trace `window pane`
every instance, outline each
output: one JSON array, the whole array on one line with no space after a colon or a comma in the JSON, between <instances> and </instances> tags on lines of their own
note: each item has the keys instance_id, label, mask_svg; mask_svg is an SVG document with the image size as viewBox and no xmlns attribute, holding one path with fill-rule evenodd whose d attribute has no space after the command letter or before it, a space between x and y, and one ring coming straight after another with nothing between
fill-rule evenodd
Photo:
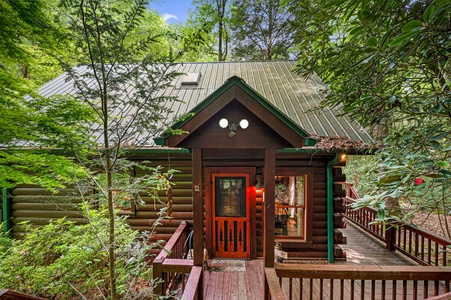
<instances>
[{"instance_id":1,"label":"window pane","mask_svg":"<svg viewBox=\"0 0 451 300\"><path fill-rule=\"evenodd\" d=\"M216 216L221 217L246 217L246 177L235 177L231 178L221 177L217 177L215 190L216 194Z\"/></svg>"},{"instance_id":2,"label":"window pane","mask_svg":"<svg viewBox=\"0 0 451 300\"><path fill-rule=\"evenodd\" d=\"M304 237L305 223L305 176L276 176L276 180L275 184L276 188L275 195L275 234L278 236Z\"/></svg>"}]
</instances>

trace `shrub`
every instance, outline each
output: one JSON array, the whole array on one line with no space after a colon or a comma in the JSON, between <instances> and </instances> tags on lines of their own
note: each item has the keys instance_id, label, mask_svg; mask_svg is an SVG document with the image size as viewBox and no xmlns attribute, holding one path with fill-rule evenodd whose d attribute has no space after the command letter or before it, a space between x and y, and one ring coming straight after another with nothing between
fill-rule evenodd
<instances>
[{"instance_id":1,"label":"shrub","mask_svg":"<svg viewBox=\"0 0 451 300\"><path fill-rule=\"evenodd\" d=\"M0 289L11 289L26 293L49 298L66 299L81 296L91 299L102 298L108 294L108 219L104 210L94 210L84 206L83 211L88 222L84 225L77 225L64 219L58 219L45 226L36 228L27 223L23 224L27 232L22 239L10 241L11 246L2 242L4 238L0 238L0 247L7 250L0 258ZM118 296L129 299L133 298L137 292L135 286L140 285L140 298L152 298L151 292L153 287L152 273L146 262L146 256L151 245L144 240L150 235L130 229L125 220L118 217L116 221L116 259Z\"/></svg>"}]
</instances>

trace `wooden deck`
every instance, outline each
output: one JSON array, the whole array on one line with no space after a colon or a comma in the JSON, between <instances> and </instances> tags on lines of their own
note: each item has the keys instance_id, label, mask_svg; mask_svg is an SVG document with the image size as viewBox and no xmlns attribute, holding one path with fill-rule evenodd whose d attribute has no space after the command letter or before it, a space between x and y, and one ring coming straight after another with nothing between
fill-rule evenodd
<instances>
[{"instance_id":1,"label":"wooden deck","mask_svg":"<svg viewBox=\"0 0 451 300\"><path fill-rule=\"evenodd\" d=\"M246 271L215 271L213 267L212 271L204 270L204 299L221 300L238 299L242 300L249 299L263 299L263 259L258 259L260 260L245 261Z\"/></svg>"},{"instance_id":2,"label":"wooden deck","mask_svg":"<svg viewBox=\"0 0 451 300\"><path fill-rule=\"evenodd\" d=\"M214 267L209 271L204 271L204 299L220 300L237 299L243 300L248 299L263 299L263 260L254 260L252 261L245 261L246 270L239 270L231 268L229 271ZM340 246L346 251L347 257L347 261L338 261L334 264L380 265L403 266L416 265L415 263L405 258L396 252L390 251L384 248L384 244L352 225L348 224L347 228L342 230L347 238L348 244Z\"/></svg>"},{"instance_id":3,"label":"wooden deck","mask_svg":"<svg viewBox=\"0 0 451 300\"><path fill-rule=\"evenodd\" d=\"M347 244L339 245L346 253L347 257L346 262L335 262L338 264L350 264L386 266L400 266L419 265L398 252L386 249L384 243L370 235L349 221L345 229L340 229L347 238Z\"/></svg>"}]
</instances>

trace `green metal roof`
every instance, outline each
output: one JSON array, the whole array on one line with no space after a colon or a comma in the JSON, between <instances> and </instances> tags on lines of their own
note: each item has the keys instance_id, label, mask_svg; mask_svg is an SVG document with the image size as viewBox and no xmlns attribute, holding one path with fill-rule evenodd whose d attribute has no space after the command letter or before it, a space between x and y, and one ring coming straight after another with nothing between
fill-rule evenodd
<instances>
[{"instance_id":1,"label":"green metal roof","mask_svg":"<svg viewBox=\"0 0 451 300\"><path fill-rule=\"evenodd\" d=\"M210 101L214 100L228 84L227 80L235 76L241 79L233 79L229 83L239 84L254 97L280 118L303 136L313 135L330 137L335 136L344 137L367 144L374 142L372 138L361 125L347 117L341 116L342 112L337 108L324 108L318 109L323 98L322 90L326 88L318 76L307 79L291 71L297 62L293 61L243 61L241 62L215 62L181 63L174 66L177 72L184 73L200 73L200 77L192 77L197 82L184 82L185 76L179 76L172 82L172 86L158 92L170 96L177 97L180 101L167 102L172 112L167 116L168 120L176 120L190 112L195 112L202 109ZM74 92L71 82L66 80L66 76L61 75L43 86L39 92L44 96L72 93ZM240 83L242 79L245 83Z\"/></svg>"}]
</instances>

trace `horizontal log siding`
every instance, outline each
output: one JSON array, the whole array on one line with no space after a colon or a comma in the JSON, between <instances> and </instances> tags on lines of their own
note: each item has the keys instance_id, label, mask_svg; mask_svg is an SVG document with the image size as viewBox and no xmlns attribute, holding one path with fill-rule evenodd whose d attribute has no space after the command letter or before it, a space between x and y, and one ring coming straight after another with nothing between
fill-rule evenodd
<instances>
[{"instance_id":1,"label":"horizontal log siding","mask_svg":"<svg viewBox=\"0 0 451 300\"><path fill-rule=\"evenodd\" d=\"M10 190L11 200L12 233L13 237L19 237L23 232L21 223L29 220L32 227L40 227L49 223L50 221L65 217L67 220L75 222L77 225L86 223L77 208L81 201L77 195L79 190L72 188L66 188L61 190L55 194L41 187L34 185L20 185L15 188Z\"/></svg>"},{"instance_id":2,"label":"horizontal log siding","mask_svg":"<svg viewBox=\"0 0 451 300\"><path fill-rule=\"evenodd\" d=\"M257 251L257 256L262 257L263 257L263 223L262 221L263 217L262 212L263 214L262 204L263 206L263 193L261 189L260 189L256 191L256 240L257 246L256 253Z\"/></svg>"},{"instance_id":3,"label":"horizontal log siding","mask_svg":"<svg viewBox=\"0 0 451 300\"><path fill-rule=\"evenodd\" d=\"M308 154L298 158L293 154L278 154L276 160L276 167L286 167L313 168L313 205L312 226L312 241L308 243L292 240L283 242L283 249L288 252L290 257L323 259L327 258L327 222L325 218L327 209L326 202L326 165L332 156L318 156L312 158ZM143 160L150 161L150 166L162 166L164 172L169 168L181 171L174 174L171 180L173 184L173 218L163 220L161 225L156 227L155 239L168 241L182 220L187 221L191 226L193 221L192 200L192 166L190 154L147 154L140 157L136 156L132 159L138 161ZM73 206L66 201L63 196L54 195L44 189L35 186L23 185L10 191L13 197L12 201L13 233L20 233L20 226L18 225L21 221L30 220L33 226L41 226L48 223L52 219L65 216L78 223L84 222L80 215ZM142 195L145 204L137 206L135 215L129 216L128 221L132 228L138 230L149 230L157 218L160 210L168 201L164 190L159 193L162 203L156 202L150 196ZM232 160L214 159L208 157L204 162L204 166L245 166L263 168L263 161L257 158ZM256 205L256 248L257 256L263 256L263 247L262 197L257 194ZM338 171L334 171L334 181L342 181L342 174ZM336 233L337 243L342 242L343 238ZM146 172L137 170L137 176L142 176ZM340 222L336 218L335 222Z\"/></svg>"},{"instance_id":4,"label":"horizontal log siding","mask_svg":"<svg viewBox=\"0 0 451 300\"><path fill-rule=\"evenodd\" d=\"M175 154L153 154L145 157L145 160L150 162L149 165L153 167L162 166L161 172L165 172L170 168L178 171L171 177L172 187L172 207L173 211L172 218L165 219L161 221L161 225L157 226L156 225L154 239L168 241L180 224L181 221L187 221L192 226L193 217L192 202L192 172L191 155ZM144 194L140 195L145 204L138 205L134 216L129 216L128 221L131 228L138 230L149 230L159 215L160 210L167 206L167 199L166 190L159 192L159 201L155 201L152 197ZM149 172L137 169L136 176L141 176Z\"/></svg>"},{"instance_id":5,"label":"horizontal log siding","mask_svg":"<svg viewBox=\"0 0 451 300\"><path fill-rule=\"evenodd\" d=\"M346 182L346 177L343 173L341 167L335 167L332 169L333 177L333 185L334 215L334 228L344 228L346 225L342 213L344 210L343 200L346 196L346 192L343 188L341 182ZM335 249L334 254L335 258L340 259L346 259L346 254L338 244L346 244L346 239L343 235L341 231L335 229L334 236Z\"/></svg>"}]
</instances>

